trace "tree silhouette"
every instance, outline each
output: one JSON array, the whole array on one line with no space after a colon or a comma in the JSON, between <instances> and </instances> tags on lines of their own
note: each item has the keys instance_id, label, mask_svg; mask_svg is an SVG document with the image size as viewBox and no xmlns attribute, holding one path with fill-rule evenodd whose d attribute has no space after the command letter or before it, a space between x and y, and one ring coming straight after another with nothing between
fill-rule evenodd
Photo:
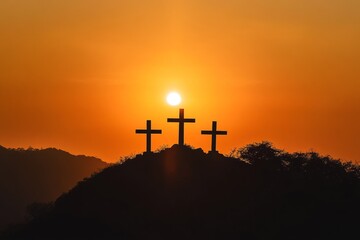
<instances>
[{"instance_id":1,"label":"tree silhouette","mask_svg":"<svg viewBox=\"0 0 360 240\"><path fill-rule=\"evenodd\" d=\"M263 142L259 143L250 144L243 148L239 149L239 153L240 159L253 165L260 169L265 169L269 171L276 170L281 170L283 167L283 157L287 156L283 151L273 148L271 142Z\"/></svg>"}]
</instances>

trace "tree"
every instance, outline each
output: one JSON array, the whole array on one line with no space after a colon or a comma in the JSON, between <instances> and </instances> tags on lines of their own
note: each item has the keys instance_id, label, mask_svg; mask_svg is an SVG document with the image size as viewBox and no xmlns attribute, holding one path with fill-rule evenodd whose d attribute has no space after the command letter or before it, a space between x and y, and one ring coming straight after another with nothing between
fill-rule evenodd
<instances>
[{"instance_id":1,"label":"tree","mask_svg":"<svg viewBox=\"0 0 360 240\"><path fill-rule=\"evenodd\" d=\"M281 170L284 166L282 158L286 154L282 151L273 147L271 143L264 141L265 142L250 144L238 150L239 154L241 160L248 162L254 166L261 169L265 169L270 171L275 170Z\"/></svg>"}]
</instances>

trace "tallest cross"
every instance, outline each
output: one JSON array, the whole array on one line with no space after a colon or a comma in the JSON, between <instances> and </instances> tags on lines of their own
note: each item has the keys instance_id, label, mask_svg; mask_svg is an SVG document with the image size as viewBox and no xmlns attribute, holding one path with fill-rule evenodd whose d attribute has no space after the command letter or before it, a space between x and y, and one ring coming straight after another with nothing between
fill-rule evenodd
<instances>
[{"instance_id":1,"label":"tallest cross","mask_svg":"<svg viewBox=\"0 0 360 240\"><path fill-rule=\"evenodd\" d=\"M179 118L169 118L168 117L167 122L175 122L179 123L179 140L178 144L181 146L185 145L184 144L184 124L187 123L195 123L195 119L188 119L184 118L184 109L180 109L179 112Z\"/></svg>"}]
</instances>

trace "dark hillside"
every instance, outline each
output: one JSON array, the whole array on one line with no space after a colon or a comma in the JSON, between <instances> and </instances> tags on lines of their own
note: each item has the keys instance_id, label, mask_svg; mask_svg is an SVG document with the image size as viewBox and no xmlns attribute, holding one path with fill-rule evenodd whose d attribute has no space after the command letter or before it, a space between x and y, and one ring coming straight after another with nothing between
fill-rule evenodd
<instances>
[{"instance_id":1,"label":"dark hillside","mask_svg":"<svg viewBox=\"0 0 360 240\"><path fill-rule=\"evenodd\" d=\"M23 226L18 227L6 232L4 239L32 238L41 239L349 239L358 235L360 190L359 167L351 164L345 164L327 157L321 157L315 153L291 154L275 149L268 142L248 146L240 150L237 158L225 157L219 154L206 154L200 149L193 150L187 147L174 146L159 153L140 155L119 165L112 166L79 184L69 192L58 198L51 212L42 216Z\"/></svg>"},{"instance_id":2,"label":"dark hillside","mask_svg":"<svg viewBox=\"0 0 360 240\"><path fill-rule=\"evenodd\" d=\"M22 149L8 149L0 146L0 229L11 223L16 223L24 220L27 205L36 202L46 202L53 201L64 192L70 190L79 181L95 172L100 170L108 165L95 157L75 156L63 151L51 148L40 150L30 149L26 150Z\"/></svg>"}]
</instances>

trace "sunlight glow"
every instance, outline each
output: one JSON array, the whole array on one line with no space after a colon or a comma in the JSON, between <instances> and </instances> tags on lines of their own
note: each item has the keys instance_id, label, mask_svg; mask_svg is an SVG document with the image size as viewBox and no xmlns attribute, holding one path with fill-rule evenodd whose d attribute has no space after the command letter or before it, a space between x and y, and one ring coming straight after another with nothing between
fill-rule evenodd
<instances>
[{"instance_id":1,"label":"sunlight glow","mask_svg":"<svg viewBox=\"0 0 360 240\"><path fill-rule=\"evenodd\" d=\"M180 104L182 99L181 98L180 94L176 92L170 92L167 96L167 98L166 99L168 104L172 106L176 106Z\"/></svg>"}]
</instances>

